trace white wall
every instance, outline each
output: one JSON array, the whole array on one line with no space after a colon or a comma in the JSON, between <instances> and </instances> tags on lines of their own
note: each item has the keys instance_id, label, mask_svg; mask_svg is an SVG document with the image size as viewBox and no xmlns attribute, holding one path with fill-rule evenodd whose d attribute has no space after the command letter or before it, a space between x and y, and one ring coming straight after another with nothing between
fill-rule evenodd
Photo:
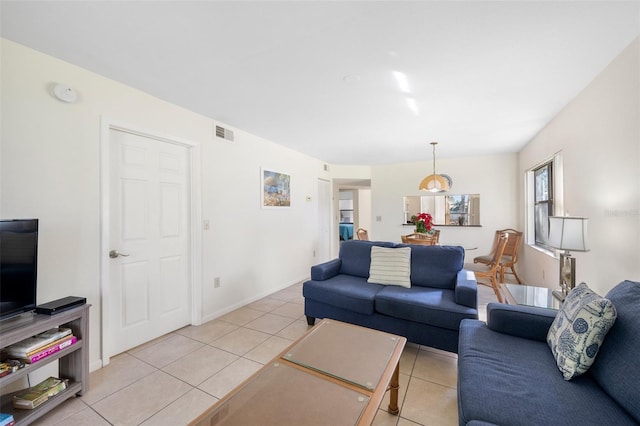
<instances>
[{"instance_id":1,"label":"white wall","mask_svg":"<svg viewBox=\"0 0 640 426\"><path fill-rule=\"evenodd\" d=\"M202 218L211 222L211 229L202 233L203 248L202 293L200 298L205 320L308 277L316 242L317 178L331 178L322 169L322 162L236 129L236 143L221 141L213 137L213 120L59 60L3 39L1 71L1 133L0 214L3 218L36 217L40 219L38 304L69 295L86 296L91 305L90 354L92 369L100 365L101 317L100 275L100 124L102 115L158 134L169 135L201 144L203 180L202 196ZM292 174L292 208L283 210L260 209L260 165ZM53 82L62 82L75 88L80 94L77 104L64 104L49 95L48 86ZM213 289L213 277L221 277L221 288Z\"/></svg>"},{"instance_id":2,"label":"white wall","mask_svg":"<svg viewBox=\"0 0 640 426\"><path fill-rule=\"evenodd\" d=\"M491 249L496 229L517 228L518 221L516 200L520 197L520 187L517 174L517 154L505 154L493 156L437 159L437 169L442 173L449 174L453 178L452 194L476 193L481 195L480 212L481 227L437 227L440 231L440 242L444 244L459 244L467 248L478 247L474 250L467 250L466 261L472 261L473 257L488 253ZM400 235L413 233L413 226L403 226L403 197L426 194L418 189L418 185L425 176L431 173L431 162L423 162L372 166L371 180L372 198L372 233L376 240L401 241ZM379 215L382 221L376 221Z\"/></svg>"},{"instance_id":3,"label":"white wall","mask_svg":"<svg viewBox=\"0 0 640 426\"><path fill-rule=\"evenodd\" d=\"M371 230L371 224L372 220L371 215L371 189L358 189L358 228L362 228L367 230Z\"/></svg>"},{"instance_id":4,"label":"white wall","mask_svg":"<svg viewBox=\"0 0 640 426\"><path fill-rule=\"evenodd\" d=\"M564 202L565 214L589 217L589 238L591 252L573 253L577 260L576 282L584 281L602 295L623 279L640 280L640 42L637 38L569 104L519 153L519 181L522 182L525 171L558 151L562 151L564 179ZM525 246L521 263L522 278L531 284L558 287L558 260L546 254ZM521 223L524 223L524 211L520 211Z\"/></svg>"},{"instance_id":5,"label":"white wall","mask_svg":"<svg viewBox=\"0 0 640 426\"><path fill-rule=\"evenodd\" d=\"M203 260L203 311L207 320L245 304L249 300L256 300L280 288L291 285L308 277L311 265L317 263L313 255L318 249L317 217L317 178L330 178L322 170L321 162L268 141L237 130L235 146L219 142L204 145L204 168L203 219L210 219L212 230L204 233ZM292 206L288 209L262 209L260 205L260 165L272 170L285 172L291 175ZM221 287L213 290L213 279L216 275L221 278ZM311 196L311 201L306 201L307 196Z\"/></svg>"}]
</instances>

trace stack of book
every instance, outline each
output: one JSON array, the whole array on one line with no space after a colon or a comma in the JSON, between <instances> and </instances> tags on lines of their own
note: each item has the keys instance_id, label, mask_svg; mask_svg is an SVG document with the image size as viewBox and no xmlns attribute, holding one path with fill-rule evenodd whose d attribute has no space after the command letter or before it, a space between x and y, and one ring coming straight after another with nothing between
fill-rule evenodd
<instances>
[{"instance_id":1,"label":"stack of book","mask_svg":"<svg viewBox=\"0 0 640 426\"><path fill-rule=\"evenodd\" d=\"M53 377L50 377L35 386L25 390L17 394L13 397L13 404L14 408L25 409L33 409L40 405L63 390L67 388L67 380Z\"/></svg>"},{"instance_id":2,"label":"stack of book","mask_svg":"<svg viewBox=\"0 0 640 426\"><path fill-rule=\"evenodd\" d=\"M6 375L17 371L25 366L25 362L20 360L10 359L0 362L0 377L4 377ZM1 422L0 421L0 426L3 426Z\"/></svg>"},{"instance_id":3,"label":"stack of book","mask_svg":"<svg viewBox=\"0 0 640 426\"><path fill-rule=\"evenodd\" d=\"M77 340L70 328L59 327L49 330L27 339L9 346L5 350L7 358L15 359L28 363L34 363L74 344Z\"/></svg>"},{"instance_id":4,"label":"stack of book","mask_svg":"<svg viewBox=\"0 0 640 426\"><path fill-rule=\"evenodd\" d=\"M12 414L4 413L0 413L0 426L11 426L15 425L15 421L13 416Z\"/></svg>"}]
</instances>

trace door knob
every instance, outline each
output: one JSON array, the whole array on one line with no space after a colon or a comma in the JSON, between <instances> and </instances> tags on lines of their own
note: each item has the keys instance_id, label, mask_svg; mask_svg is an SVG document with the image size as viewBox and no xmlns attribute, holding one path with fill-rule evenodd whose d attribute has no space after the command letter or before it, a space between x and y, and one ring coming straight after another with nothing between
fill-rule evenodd
<instances>
[{"instance_id":1,"label":"door knob","mask_svg":"<svg viewBox=\"0 0 640 426\"><path fill-rule=\"evenodd\" d=\"M116 250L111 250L109 253L109 257L113 259L114 259L120 256L126 257L130 255L129 254L121 253Z\"/></svg>"}]
</instances>

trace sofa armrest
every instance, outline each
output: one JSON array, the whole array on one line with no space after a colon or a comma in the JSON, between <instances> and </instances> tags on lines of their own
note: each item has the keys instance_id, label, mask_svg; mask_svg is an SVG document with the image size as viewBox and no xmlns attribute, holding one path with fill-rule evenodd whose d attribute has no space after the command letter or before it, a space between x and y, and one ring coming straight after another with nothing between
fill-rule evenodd
<instances>
[{"instance_id":1,"label":"sofa armrest","mask_svg":"<svg viewBox=\"0 0 640 426\"><path fill-rule=\"evenodd\" d=\"M317 281L323 281L335 276L339 273L341 265L341 260L338 258L327 262L320 264L312 266L311 271L311 279Z\"/></svg>"},{"instance_id":2,"label":"sofa armrest","mask_svg":"<svg viewBox=\"0 0 640 426\"><path fill-rule=\"evenodd\" d=\"M460 305L466 306L477 310L478 299L477 294L478 296L477 282L473 273L464 269L463 269L458 272L455 290L455 302Z\"/></svg>"},{"instance_id":3,"label":"sofa armrest","mask_svg":"<svg viewBox=\"0 0 640 426\"><path fill-rule=\"evenodd\" d=\"M533 340L546 341L547 334L550 327L557 314L557 310L536 307L495 303L489 303L487 307L487 325L489 329L502 333Z\"/></svg>"}]
</instances>

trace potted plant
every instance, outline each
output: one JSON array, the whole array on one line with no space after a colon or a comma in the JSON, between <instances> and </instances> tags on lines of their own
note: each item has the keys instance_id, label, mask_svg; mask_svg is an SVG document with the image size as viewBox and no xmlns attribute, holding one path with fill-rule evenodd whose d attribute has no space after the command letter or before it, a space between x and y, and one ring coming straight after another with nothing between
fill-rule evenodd
<instances>
[{"instance_id":1,"label":"potted plant","mask_svg":"<svg viewBox=\"0 0 640 426\"><path fill-rule=\"evenodd\" d=\"M416 227L415 232L420 233L432 233L432 226L433 228L432 220L432 216L428 213L420 213L411 217L411 221Z\"/></svg>"}]
</instances>

